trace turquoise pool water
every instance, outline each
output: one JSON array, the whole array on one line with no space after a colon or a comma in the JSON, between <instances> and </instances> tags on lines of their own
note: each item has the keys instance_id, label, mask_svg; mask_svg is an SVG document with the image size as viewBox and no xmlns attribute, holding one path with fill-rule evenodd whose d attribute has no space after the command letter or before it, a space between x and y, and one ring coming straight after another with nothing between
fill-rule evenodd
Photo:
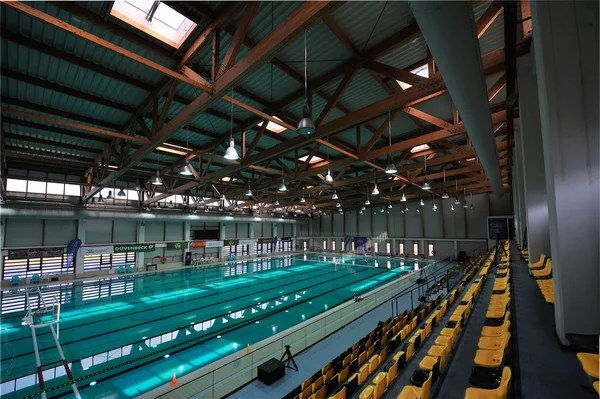
<instances>
[{"instance_id":1,"label":"turquoise pool water","mask_svg":"<svg viewBox=\"0 0 600 399\"><path fill-rule=\"evenodd\" d=\"M121 398L134 397L168 382L174 372L181 376L277 333L376 287L424 266L430 262L391 258L337 257L329 255L308 254L225 263L221 265L124 277L113 277L47 287L42 290L43 296L60 298L61 306L59 340L83 398L115 397ZM40 393L30 327L20 324L25 312L24 294L22 289L17 293L2 292L1 349L1 376L0 395L4 398L19 398ZM63 366L57 364L43 368L48 398L73 395L70 386L62 386L67 380ZM37 329L37 339L42 365L60 360L49 329Z\"/></svg>"}]
</instances>

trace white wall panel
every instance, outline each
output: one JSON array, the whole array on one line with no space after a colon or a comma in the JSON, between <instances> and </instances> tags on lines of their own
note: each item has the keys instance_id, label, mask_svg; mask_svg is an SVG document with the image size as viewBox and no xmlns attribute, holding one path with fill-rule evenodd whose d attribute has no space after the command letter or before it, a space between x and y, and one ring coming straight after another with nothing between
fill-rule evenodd
<instances>
[{"instance_id":1,"label":"white wall panel","mask_svg":"<svg viewBox=\"0 0 600 399\"><path fill-rule=\"evenodd\" d=\"M402 213L402 209L404 204L397 204L390 210L390 214L388 215L389 233L389 237L404 237L404 214Z\"/></svg>"},{"instance_id":2,"label":"white wall panel","mask_svg":"<svg viewBox=\"0 0 600 399\"><path fill-rule=\"evenodd\" d=\"M227 239L231 239L236 238L236 223L232 222L228 222L224 224L225 232L225 238Z\"/></svg>"},{"instance_id":3,"label":"white wall panel","mask_svg":"<svg viewBox=\"0 0 600 399\"><path fill-rule=\"evenodd\" d=\"M406 233L408 237L422 237L423 235L422 222L421 217L421 213L416 211L419 206L418 203L411 203L409 206L410 210L405 214L406 222ZM422 207L420 207L420 211L423 211ZM412 248L410 252L412 253Z\"/></svg>"},{"instance_id":4,"label":"white wall panel","mask_svg":"<svg viewBox=\"0 0 600 399\"><path fill-rule=\"evenodd\" d=\"M39 246L43 245L42 241L43 229L43 221L40 219L7 219L6 224L4 247L9 247Z\"/></svg>"},{"instance_id":5,"label":"white wall panel","mask_svg":"<svg viewBox=\"0 0 600 399\"><path fill-rule=\"evenodd\" d=\"M386 218L386 205L379 205L373 209L374 213L372 214L373 220L373 238L383 238L387 237ZM383 208L384 212L380 212Z\"/></svg>"},{"instance_id":6,"label":"white wall panel","mask_svg":"<svg viewBox=\"0 0 600 399\"><path fill-rule=\"evenodd\" d=\"M77 220L54 220L50 219L45 221L44 232L44 245L51 246L65 246L73 239L77 238Z\"/></svg>"},{"instance_id":7,"label":"white wall panel","mask_svg":"<svg viewBox=\"0 0 600 399\"><path fill-rule=\"evenodd\" d=\"M145 222L145 241L150 243L163 241L164 233L164 222L155 222L149 221L151 222Z\"/></svg>"},{"instance_id":8,"label":"white wall panel","mask_svg":"<svg viewBox=\"0 0 600 399\"><path fill-rule=\"evenodd\" d=\"M333 236L344 236L345 232L343 227L344 221L344 216L346 215L340 215L339 212L335 211L336 212L332 212L333 224ZM339 251L339 247L337 247L338 249Z\"/></svg>"},{"instance_id":9,"label":"white wall panel","mask_svg":"<svg viewBox=\"0 0 600 399\"><path fill-rule=\"evenodd\" d=\"M112 220L86 220L86 244L107 244L111 243L112 229Z\"/></svg>"},{"instance_id":10,"label":"white wall panel","mask_svg":"<svg viewBox=\"0 0 600 399\"><path fill-rule=\"evenodd\" d=\"M443 233L442 226L443 223L442 218L442 212L440 208L442 205L440 200L432 201L434 200L427 200L422 210L423 214L425 231L424 232L424 237L433 238L439 238L443 237ZM434 202L438 208L437 211L433 211L432 207L433 207Z\"/></svg>"},{"instance_id":11,"label":"white wall panel","mask_svg":"<svg viewBox=\"0 0 600 399\"><path fill-rule=\"evenodd\" d=\"M359 230L357 236L362 237L371 237L371 224L372 212L371 207L367 207L363 214L359 214L358 216Z\"/></svg>"},{"instance_id":12,"label":"white wall panel","mask_svg":"<svg viewBox=\"0 0 600 399\"><path fill-rule=\"evenodd\" d=\"M358 211L356 210L352 210L350 211L346 211L345 214L346 233L347 235L356 236L357 234L357 219Z\"/></svg>"},{"instance_id":13,"label":"white wall panel","mask_svg":"<svg viewBox=\"0 0 600 399\"><path fill-rule=\"evenodd\" d=\"M468 238L486 238L487 234L487 217L489 214L489 203L486 195L477 195L472 197L473 211L469 208L467 211ZM471 205L471 199L469 196L468 201Z\"/></svg>"},{"instance_id":14,"label":"white wall panel","mask_svg":"<svg viewBox=\"0 0 600 399\"><path fill-rule=\"evenodd\" d=\"M128 220L114 220L114 230L113 243L129 243L136 242L137 238L137 222ZM86 222L89 223L90 221Z\"/></svg>"},{"instance_id":15,"label":"white wall panel","mask_svg":"<svg viewBox=\"0 0 600 399\"><path fill-rule=\"evenodd\" d=\"M248 223L238 223L237 228L237 238L249 238L249 228L250 224Z\"/></svg>"}]
</instances>

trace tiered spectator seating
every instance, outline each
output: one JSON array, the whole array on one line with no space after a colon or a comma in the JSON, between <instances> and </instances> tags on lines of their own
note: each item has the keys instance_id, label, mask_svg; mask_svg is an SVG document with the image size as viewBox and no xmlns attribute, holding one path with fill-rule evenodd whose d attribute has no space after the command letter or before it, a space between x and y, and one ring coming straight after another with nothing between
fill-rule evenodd
<instances>
[{"instance_id":1,"label":"tiered spectator seating","mask_svg":"<svg viewBox=\"0 0 600 399\"><path fill-rule=\"evenodd\" d=\"M552 260L546 254L541 254L539 261L531 264L529 264L530 273L536 280L536 282L546 302L550 303L554 303L554 288L552 274Z\"/></svg>"},{"instance_id":2,"label":"tiered spectator seating","mask_svg":"<svg viewBox=\"0 0 600 399\"><path fill-rule=\"evenodd\" d=\"M469 381L472 386L465 391L465 399L493 398L503 399L508 396L508 385L511 378L511 369L507 366L510 353L511 328L510 317L511 292L510 288L510 250L508 242L504 244L504 249L509 255L503 255L497 270L492 293L488 307L485 320L478 343L478 348L474 360L474 366Z\"/></svg>"},{"instance_id":3,"label":"tiered spectator seating","mask_svg":"<svg viewBox=\"0 0 600 399\"><path fill-rule=\"evenodd\" d=\"M600 358L599 354L593 353L578 353L577 357L581 364L584 370L588 375L594 379L592 385L598 394L600 394L599 382Z\"/></svg>"},{"instance_id":4,"label":"tiered spectator seating","mask_svg":"<svg viewBox=\"0 0 600 399\"><path fill-rule=\"evenodd\" d=\"M472 308L473 302L478 295L483 285L484 277L475 280L469 287L444 326L435 339L434 343L420 360L419 367L410 378L410 385L405 385L397 399L427 398L434 384L438 381L440 373L446 365L449 356L460 332ZM467 265L463 279L460 283L458 289L451 292L448 297L420 328L414 334L403 347L403 350L394 356L394 360L406 362L411 358L416 357L415 352L431 334L432 328L444 317L463 290L474 277L488 254L483 254ZM379 377L381 373L373 381L372 389L366 388L361 394L361 399L369 398L378 399L392 383L388 377L385 385L379 382L384 379ZM485 267L489 267L491 261L487 261ZM369 396L372 390L373 395Z\"/></svg>"}]
</instances>

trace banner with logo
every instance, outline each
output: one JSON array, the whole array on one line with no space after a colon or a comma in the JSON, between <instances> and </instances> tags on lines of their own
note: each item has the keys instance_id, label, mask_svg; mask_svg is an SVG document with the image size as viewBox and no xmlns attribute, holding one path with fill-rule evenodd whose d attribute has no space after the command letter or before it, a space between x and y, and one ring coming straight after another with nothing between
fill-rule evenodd
<instances>
[{"instance_id":1,"label":"banner with logo","mask_svg":"<svg viewBox=\"0 0 600 399\"><path fill-rule=\"evenodd\" d=\"M170 243L166 243L166 249L169 250L181 250L187 247L186 243L184 242L168 242Z\"/></svg>"},{"instance_id":2,"label":"banner with logo","mask_svg":"<svg viewBox=\"0 0 600 399\"><path fill-rule=\"evenodd\" d=\"M250 239L247 239L243 240L239 240L239 244L237 245L253 245L256 241L257 240Z\"/></svg>"},{"instance_id":3,"label":"banner with logo","mask_svg":"<svg viewBox=\"0 0 600 399\"><path fill-rule=\"evenodd\" d=\"M261 244L268 243L272 242L273 240L273 238L259 238L257 242Z\"/></svg>"},{"instance_id":4,"label":"banner with logo","mask_svg":"<svg viewBox=\"0 0 600 399\"><path fill-rule=\"evenodd\" d=\"M208 248L223 247L224 245L224 241L206 241L205 247Z\"/></svg>"},{"instance_id":5,"label":"banner with logo","mask_svg":"<svg viewBox=\"0 0 600 399\"><path fill-rule=\"evenodd\" d=\"M8 249L8 260L19 259L43 258L52 257L60 257L64 255L65 249L64 247L53 247L49 248L22 249Z\"/></svg>"},{"instance_id":6,"label":"banner with logo","mask_svg":"<svg viewBox=\"0 0 600 399\"><path fill-rule=\"evenodd\" d=\"M84 256L88 255L105 254L110 254L114 252L114 248L111 244L107 246L97 246L83 247L80 249L83 253Z\"/></svg>"},{"instance_id":7,"label":"banner with logo","mask_svg":"<svg viewBox=\"0 0 600 399\"><path fill-rule=\"evenodd\" d=\"M155 250L155 245L156 244L153 243L149 244L135 244L119 245L115 245L114 248L114 253L137 252L151 252Z\"/></svg>"},{"instance_id":8,"label":"banner with logo","mask_svg":"<svg viewBox=\"0 0 600 399\"><path fill-rule=\"evenodd\" d=\"M206 241L204 240L194 240L193 242L192 240L191 247L194 248L205 248L206 246Z\"/></svg>"},{"instance_id":9,"label":"banner with logo","mask_svg":"<svg viewBox=\"0 0 600 399\"><path fill-rule=\"evenodd\" d=\"M232 246L239 245L240 240L238 239L227 239L229 240L225 240L224 243L225 246Z\"/></svg>"},{"instance_id":10,"label":"banner with logo","mask_svg":"<svg viewBox=\"0 0 600 399\"><path fill-rule=\"evenodd\" d=\"M291 241L291 237L282 237L281 236L280 241L285 242L289 242Z\"/></svg>"}]
</instances>

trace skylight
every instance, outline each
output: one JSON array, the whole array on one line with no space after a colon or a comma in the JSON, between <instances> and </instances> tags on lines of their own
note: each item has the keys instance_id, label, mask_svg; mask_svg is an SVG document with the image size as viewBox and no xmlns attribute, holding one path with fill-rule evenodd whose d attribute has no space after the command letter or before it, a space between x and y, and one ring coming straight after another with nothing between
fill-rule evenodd
<instances>
[{"instance_id":1,"label":"skylight","mask_svg":"<svg viewBox=\"0 0 600 399\"><path fill-rule=\"evenodd\" d=\"M412 154L416 153L430 149L429 145L427 144L423 144L413 147L410 151Z\"/></svg>"},{"instance_id":2,"label":"skylight","mask_svg":"<svg viewBox=\"0 0 600 399\"><path fill-rule=\"evenodd\" d=\"M323 161L323 158L313 155L313 156L310 161L309 164L314 164L318 162ZM304 155L306 156L299 157L298 160L304 162L308 159L308 155Z\"/></svg>"},{"instance_id":3,"label":"skylight","mask_svg":"<svg viewBox=\"0 0 600 399\"><path fill-rule=\"evenodd\" d=\"M224 182L236 181L238 179L234 178L233 178L226 176L227 177L223 177L221 180Z\"/></svg>"},{"instance_id":4,"label":"skylight","mask_svg":"<svg viewBox=\"0 0 600 399\"><path fill-rule=\"evenodd\" d=\"M139 0L116 0L111 10L111 15L154 37L175 48L179 48L196 26L196 24L164 3L159 1Z\"/></svg>"},{"instance_id":5,"label":"skylight","mask_svg":"<svg viewBox=\"0 0 600 399\"><path fill-rule=\"evenodd\" d=\"M278 134L286 130L287 128L271 121L269 121L266 129ZM274 116L272 116L273 118L278 120L281 121L281 119ZM261 126L262 126L263 122L261 122L256 125Z\"/></svg>"},{"instance_id":6,"label":"skylight","mask_svg":"<svg viewBox=\"0 0 600 399\"><path fill-rule=\"evenodd\" d=\"M164 143L163 146L161 146L157 147L157 150L165 152L183 156L192 151L190 148L188 148L181 146L168 143Z\"/></svg>"},{"instance_id":7,"label":"skylight","mask_svg":"<svg viewBox=\"0 0 600 399\"><path fill-rule=\"evenodd\" d=\"M426 78L430 77L429 76L428 66L429 65L425 64L412 70L410 72L417 75ZM397 81L397 82L403 90L405 90L413 86L409 84L398 80Z\"/></svg>"}]
</instances>

